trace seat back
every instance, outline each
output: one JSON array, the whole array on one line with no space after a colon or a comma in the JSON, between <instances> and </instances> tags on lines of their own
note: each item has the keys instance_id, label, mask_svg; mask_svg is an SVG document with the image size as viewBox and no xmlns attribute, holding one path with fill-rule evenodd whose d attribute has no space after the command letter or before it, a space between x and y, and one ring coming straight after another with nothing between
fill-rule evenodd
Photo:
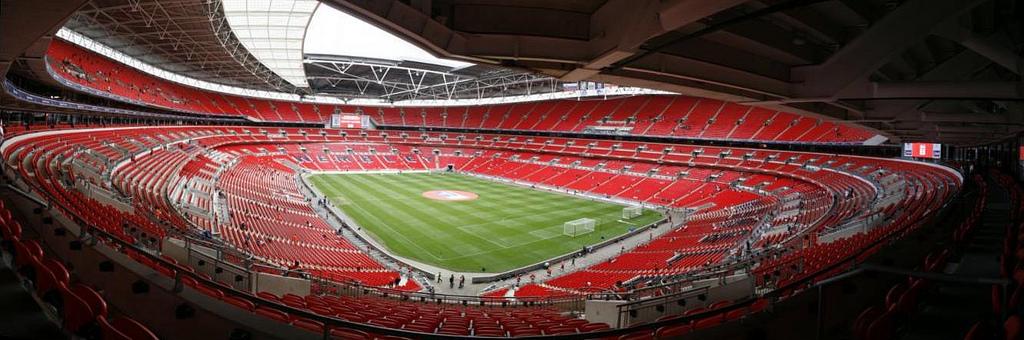
<instances>
[{"instance_id":1,"label":"seat back","mask_svg":"<svg viewBox=\"0 0 1024 340\"><path fill-rule=\"evenodd\" d=\"M113 328L124 334L133 340L158 340L159 338L143 325L132 319L121 317L122 318L117 318L111 321Z\"/></svg>"},{"instance_id":2,"label":"seat back","mask_svg":"<svg viewBox=\"0 0 1024 340\"><path fill-rule=\"evenodd\" d=\"M94 290L90 287L83 284L75 284L70 288L72 292L88 304L96 316L107 317L107 305L104 299Z\"/></svg>"},{"instance_id":3,"label":"seat back","mask_svg":"<svg viewBox=\"0 0 1024 340\"><path fill-rule=\"evenodd\" d=\"M1021 333L1021 321L1019 316L1013 315L1008 318L1004 323L1004 331L1005 339L1009 340L1013 340L1020 339Z\"/></svg>"},{"instance_id":4,"label":"seat back","mask_svg":"<svg viewBox=\"0 0 1024 340\"><path fill-rule=\"evenodd\" d=\"M65 329L74 334L78 334L85 330L86 327L96 321L96 315L92 310L88 303L78 296L65 286L60 286L59 288L63 303L63 317Z\"/></svg>"},{"instance_id":5,"label":"seat back","mask_svg":"<svg viewBox=\"0 0 1024 340\"><path fill-rule=\"evenodd\" d=\"M97 316L96 322L99 326L100 334L100 338L104 340L132 340L127 335L116 329L110 324L106 317L102 316Z\"/></svg>"}]
</instances>

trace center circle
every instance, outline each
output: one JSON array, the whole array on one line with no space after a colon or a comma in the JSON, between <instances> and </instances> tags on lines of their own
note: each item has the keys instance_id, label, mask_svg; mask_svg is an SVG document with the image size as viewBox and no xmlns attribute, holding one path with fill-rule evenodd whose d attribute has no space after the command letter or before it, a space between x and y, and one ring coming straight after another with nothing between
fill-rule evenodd
<instances>
[{"instance_id":1,"label":"center circle","mask_svg":"<svg viewBox=\"0 0 1024 340\"><path fill-rule=\"evenodd\" d=\"M464 191L452 190L433 190L421 193L423 197L434 200L447 201L465 201L474 200L480 197L476 193Z\"/></svg>"}]
</instances>

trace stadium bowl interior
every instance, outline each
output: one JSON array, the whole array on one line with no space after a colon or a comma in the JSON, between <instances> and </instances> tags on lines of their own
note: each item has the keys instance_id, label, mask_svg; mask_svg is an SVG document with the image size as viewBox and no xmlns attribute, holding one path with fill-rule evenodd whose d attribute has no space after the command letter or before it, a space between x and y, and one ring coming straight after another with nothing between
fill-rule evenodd
<instances>
[{"instance_id":1,"label":"stadium bowl interior","mask_svg":"<svg viewBox=\"0 0 1024 340\"><path fill-rule=\"evenodd\" d=\"M381 0L3 0L0 15L0 133L3 181L0 191L0 337L20 339L405 339L444 338L696 339L1020 339L1024 288L1024 187L1024 92L1021 85L1024 5L1016 0L614 0L580 1Z\"/></svg>"}]
</instances>

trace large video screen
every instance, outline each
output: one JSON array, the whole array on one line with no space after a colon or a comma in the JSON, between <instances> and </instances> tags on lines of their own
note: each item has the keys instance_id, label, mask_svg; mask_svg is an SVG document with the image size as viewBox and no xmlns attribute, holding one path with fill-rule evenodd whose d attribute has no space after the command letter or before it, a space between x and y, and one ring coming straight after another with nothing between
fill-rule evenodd
<instances>
[{"instance_id":1,"label":"large video screen","mask_svg":"<svg viewBox=\"0 0 1024 340\"><path fill-rule=\"evenodd\" d=\"M331 123L330 127L334 128L357 129L361 129L363 126L362 122L362 118L360 115L348 114L333 114L331 118Z\"/></svg>"},{"instance_id":2,"label":"large video screen","mask_svg":"<svg viewBox=\"0 0 1024 340\"><path fill-rule=\"evenodd\" d=\"M903 154L906 157L940 159L942 150L941 144L933 143L904 143Z\"/></svg>"}]
</instances>

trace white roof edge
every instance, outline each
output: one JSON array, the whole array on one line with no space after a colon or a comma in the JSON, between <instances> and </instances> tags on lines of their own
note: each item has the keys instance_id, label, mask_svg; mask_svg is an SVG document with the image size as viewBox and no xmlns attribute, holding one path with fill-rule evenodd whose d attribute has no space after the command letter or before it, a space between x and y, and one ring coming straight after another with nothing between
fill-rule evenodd
<instances>
[{"instance_id":1,"label":"white roof edge","mask_svg":"<svg viewBox=\"0 0 1024 340\"><path fill-rule=\"evenodd\" d=\"M538 94L470 99L444 100L407 100L391 102L380 99L357 98L348 100L329 96L301 96L296 94L249 89L218 84L180 75L160 69L66 28L61 28L57 33L57 37L155 77L186 86L219 93L265 99L324 104L329 104L402 107L407 106L464 106L538 101L558 99L648 94L676 94L671 92L631 87L622 87L611 85L596 89L579 89Z\"/></svg>"}]
</instances>

